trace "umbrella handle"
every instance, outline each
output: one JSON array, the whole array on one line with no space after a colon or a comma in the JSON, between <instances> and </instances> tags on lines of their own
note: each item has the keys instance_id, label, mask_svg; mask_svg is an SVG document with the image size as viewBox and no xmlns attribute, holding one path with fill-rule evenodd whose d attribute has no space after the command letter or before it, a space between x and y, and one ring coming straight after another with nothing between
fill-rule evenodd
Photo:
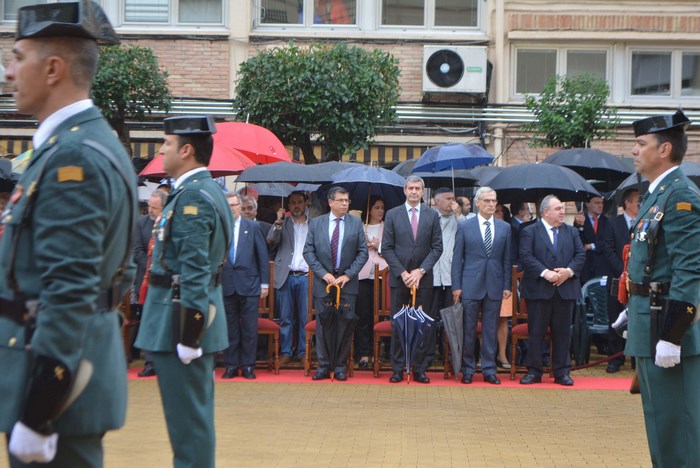
<instances>
[{"instance_id":1,"label":"umbrella handle","mask_svg":"<svg viewBox=\"0 0 700 468\"><path fill-rule=\"evenodd\" d=\"M412 305L415 308L416 300L417 289L414 285L411 289Z\"/></svg>"},{"instance_id":2,"label":"umbrella handle","mask_svg":"<svg viewBox=\"0 0 700 468\"><path fill-rule=\"evenodd\" d=\"M341 289L339 285L335 284L328 284L326 287L326 292L330 294L330 289L334 287L336 288L336 307L340 307L340 299Z\"/></svg>"}]
</instances>

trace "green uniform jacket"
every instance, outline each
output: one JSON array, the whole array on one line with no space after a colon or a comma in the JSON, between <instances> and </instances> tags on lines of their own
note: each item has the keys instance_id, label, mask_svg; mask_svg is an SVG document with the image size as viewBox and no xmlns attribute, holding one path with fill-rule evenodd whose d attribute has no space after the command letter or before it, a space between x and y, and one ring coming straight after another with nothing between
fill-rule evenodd
<instances>
[{"instance_id":1,"label":"green uniform jacket","mask_svg":"<svg viewBox=\"0 0 700 468\"><path fill-rule=\"evenodd\" d=\"M228 340L221 285L211 285L212 275L218 271L227 253L233 229L233 217L223 192L207 170L189 176L169 197L156 231L156 240L152 253L151 274L181 274L180 285L181 306L202 311L209 326L201 340L201 346L205 354L220 351L228 347ZM172 289L150 285L135 346L145 350L161 352L175 352L179 331L174 330L174 317L172 305ZM203 195L200 191L205 191L212 200Z\"/></svg>"},{"instance_id":2,"label":"green uniform jacket","mask_svg":"<svg viewBox=\"0 0 700 468\"><path fill-rule=\"evenodd\" d=\"M15 295L8 283L8 269L11 252L15 251L15 275L19 288L27 299L38 299L40 304L37 327L30 344L34 352L63 361L74 376L81 360L92 363L93 373L84 391L57 421L54 427L59 434L80 435L100 433L123 426L126 409L125 355L116 311L97 311L98 294L110 288L116 272L122 266L127 254L131 258L131 237L136 215L136 179L131 163L122 146L98 110L92 107L62 122L45 143L35 151L16 188L4 217L5 231L0 243L0 296L11 300ZM23 327L4 317L0 317L0 431L9 432L20 413L21 399L25 392L26 359ZM130 179L128 187L107 158L94 149L95 143L111 152ZM27 207L28 194L35 191L36 198L29 211L28 225L19 226ZM133 281L133 268L129 268L124 280ZM20 232L16 247L12 243L18 228Z\"/></svg>"},{"instance_id":3,"label":"green uniform jacket","mask_svg":"<svg viewBox=\"0 0 700 468\"><path fill-rule=\"evenodd\" d=\"M658 242L655 248L655 259L650 281L663 282L670 282L669 298L698 305L700 298L700 197L696 188L678 168L665 176L653 193L649 194L643 202L634 225L628 267L629 278L631 282L642 283L644 270L648 257L648 244L647 233L651 220L665 207ZM630 295L628 311L628 335L625 351L626 355L651 358L649 297ZM686 333L681 344L682 356L691 356L700 354L700 326L697 321Z\"/></svg>"}]
</instances>

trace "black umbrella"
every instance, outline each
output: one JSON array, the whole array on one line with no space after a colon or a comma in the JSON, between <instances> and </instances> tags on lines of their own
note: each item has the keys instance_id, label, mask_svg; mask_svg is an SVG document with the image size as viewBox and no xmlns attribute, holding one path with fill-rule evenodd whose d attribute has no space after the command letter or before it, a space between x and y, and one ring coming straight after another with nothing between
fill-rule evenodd
<instances>
[{"instance_id":1,"label":"black umbrella","mask_svg":"<svg viewBox=\"0 0 700 468\"><path fill-rule=\"evenodd\" d=\"M570 168L587 180L592 181L603 191L608 191L614 189L622 180L633 172L621 159L609 153L599 150L587 148L574 148L557 151L541 162Z\"/></svg>"},{"instance_id":2,"label":"black umbrella","mask_svg":"<svg viewBox=\"0 0 700 468\"><path fill-rule=\"evenodd\" d=\"M19 178L19 174L12 172L12 164L10 160L4 159L0 159L0 192L13 192L15 185Z\"/></svg>"},{"instance_id":3,"label":"black umbrella","mask_svg":"<svg viewBox=\"0 0 700 468\"><path fill-rule=\"evenodd\" d=\"M397 333L400 343L403 348L408 378L407 383L410 383L411 367L426 337L429 328L434 321L431 317L424 313L421 306L416 308L415 304L416 292L415 286L411 291L412 297L412 305L406 305L392 317L392 327L396 327Z\"/></svg>"},{"instance_id":4,"label":"black umbrella","mask_svg":"<svg viewBox=\"0 0 700 468\"><path fill-rule=\"evenodd\" d=\"M482 187L484 186L488 186L491 181L497 175L501 173L504 168L499 166L479 166L469 170L472 174L477 177L477 185Z\"/></svg>"},{"instance_id":5,"label":"black umbrella","mask_svg":"<svg viewBox=\"0 0 700 468\"><path fill-rule=\"evenodd\" d=\"M418 159L412 159L400 163L393 168L392 171L395 172L404 177L410 175Z\"/></svg>"},{"instance_id":6,"label":"black umbrella","mask_svg":"<svg viewBox=\"0 0 700 468\"><path fill-rule=\"evenodd\" d=\"M317 313L317 321L323 328L323 342L329 359L331 380L334 380L334 369L338 365L339 353L345 343L348 343L352 336L358 319L358 316L351 310L347 304L341 305L340 300L341 290L340 286L330 284L326 287L326 291L329 295L324 299L324 309ZM335 299L330 293L330 289L336 287L336 292Z\"/></svg>"},{"instance_id":7,"label":"black umbrella","mask_svg":"<svg viewBox=\"0 0 700 468\"><path fill-rule=\"evenodd\" d=\"M464 332L463 325L463 304L461 301L446 308L440 309L440 314L442 318L443 330L447 336L451 351L451 362L455 379L457 381L460 371L462 357L463 337Z\"/></svg>"},{"instance_id":8,"label":"black umbrella","mask_svg":"<svg viewBox=\"0 0 700 468\"><path fill-rule=\"evenodd\" d=\"M470 170L462 169L456 170L449 170L437 172L417 172L410 174L413 175L420 176L424 180L426 187L431 188L450 187L454 190L455 187L469 187L474 186L478 179Z\"/></svg>"},{"instance_id":9,"label":"black umbrella","mask_svg":"<svg viewBox=\"0 0 700 468\"><path fill-rule=\"evenodd\" d=\"M640 198L648 190L649 184L646 178L641 177L641 188L638 182L637 174L633 174L628 177L612 192L606 198L615 202L615 206L620 206L625 192L630 189L641 189ZM680 164L681 171L693 182L700 188L700 163L687 161Z\"/></svg>"},{"instance_id":10,"label":"black umbrella","mask_svg":"<svg viewBox=\"0 0 700 468\"><path fill-rule=\"evenodd\" d=\"M305 183L316 184L327 183L331 181L332 175L344 169L353 167L362 166L362 164L331 161L324 163L306 165L286 162L273 163L269 164L250 167L243 171L237 178L237 182L280 182L295 183L300 182Z\"/></svg>"},{"instance_id":11,"label":"black umbrella","mask_svg":"<svg viewBox=\"0 0 700 468\"><path fill-rule=\"evenodd\" d=\"M546 196L551 194L556 196L562 201L586 201L595 196L601 197L600 193L579 175L570 169L552 164L522 164L506 168L489 182L489 186L497 192L499 202L504 203L531 201L537 202Z\"/></svg>"}]
</instances>

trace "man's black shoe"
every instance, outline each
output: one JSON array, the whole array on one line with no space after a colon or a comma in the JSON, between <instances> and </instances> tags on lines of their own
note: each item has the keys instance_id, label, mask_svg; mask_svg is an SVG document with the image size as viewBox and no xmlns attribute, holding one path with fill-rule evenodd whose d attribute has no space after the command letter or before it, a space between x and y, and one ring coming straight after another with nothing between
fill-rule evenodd
<instances>
[{"instance_id":1,"label":"man's black shoe","mask_svg":"<svg viewBox=\"0 0 700 468\"><path fill-rule=\"evenodd\" d=\"M543 381L542 380L541 376L538 376L534 374L529 373L520 379L520 384L527 385L536 383L540 383Z\"/></svg>"},{"instance_id":2,"label":"man's black shoe","mask_svg":"<svg viewBox=\"0 0 700 468\"><path fill-rule=\"evenodd\" d=\"M222 376L222 379L231 379L238 376L238 368L230 366L226 368L226 369Z\"/></svg>"},{"instance_id":3,"label":"man's black shoe","mask_svg":"<svg viewBox=\"0 0 700 468\"><path fill-rule=\"evenodd\" d=\"M317 371L312 377L313 382L314 381L317 381L326 379L330 378L330 377L329 373L321 371Z\"/></svg>"},{"instance_id":4,"label":"man's black shoe","mask_svg":"<svg viewBox=\"0 0 700 468\"><path fill-rule=\"evenodd\" d=\"M242 370L242 376L246 379L253 380L251 379L256 379L256 376L254 372L254 368L252 367L244 367Z\"/></svg>"},{"instance_id":5,"label":"man's black shoe","mask_svg":"<svg viewBox=\"0 0 700 468\"><path fill-rule=\"evenodd\" d=\"M464 374L461 380L462 385L463 384L471 384L473 380L473 375L471 374Z\"/></svg>"},{"instance_id":6,"label":"man's black shoe","mask_svg":"<svg viewBox=\"0 0 700 468\"><path fill-rule=\"evenodd\" d=\"M157 375L155 369L151 363L147 363L142 371L139 371L137 375L140 377L149 377Z\"/></svg>"},{"instance_id":7,"label":"man's black shoe","mask_svg":"<svg viewBox=\"0 0 700 468\"><path fill-rule=\"evenodd\" d=\"M484 377L484 381L490 384L496 385L500 385L501 383L500 379L495 375L485 375Z\"/></svg>"},{"instance_id":8,"label":"man's black shoe","mask_svg":"<svg viewBox=\"0 0 700 468\"><path fill-rule=\"evenodd\" d=\"M564 375L560 377L557 377L554 379L554 383L565 386L573 386L574 384L573 378L572 380L569 375Z\"/></svg>"},{"instance_id":9,"label":"man's black shoe","mask_svg":"<svg viewBox=\"0 0 700 468\"><path fill-rule=\"evenodd\" d=\"M340 381L346 381L347 379L347 374L344 372L339 372L334 374L334 379Z\"/></svg>"},{"instance_id":10,"label":"man's black shoe","mask_svg":"<svg viewBox=\"0 0 700 468\"><path fill-rule=\"evenodd\" d=\"M610 361L607 366L606 371L608 373L618 373L622 364L618 362L612 361Z\"/></svg>"},{"instance_id":11,"label":"man's black shoe","mask_svg":"<svg viewBox=\"0 0 700 468\"><path fill-rule=\"evenodd\" d=\"M390 377L389 382L392 383L397 383L402 382L403 378L403 373L401 372L394 372L392 376Z\"/></svg>"},{"instance_id":12,"label":"man's black shoe","mask_svg":"<svg viewBox=\"0 0 700 468\"><path fill-rule=\"evenodd\" d=\"M430 383L430 378L423 372L415 372L413 376L414 377L414 381L419 383L426 384Z\"/></svg>"}]
</instances>

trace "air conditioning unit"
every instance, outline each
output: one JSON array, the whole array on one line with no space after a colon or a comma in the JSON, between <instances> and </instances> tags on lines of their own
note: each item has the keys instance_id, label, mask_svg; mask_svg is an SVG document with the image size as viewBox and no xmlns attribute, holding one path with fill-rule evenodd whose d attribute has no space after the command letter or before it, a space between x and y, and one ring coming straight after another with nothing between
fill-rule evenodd
<instances>
[{"instance_id":1,"label":"air conditioning unit","mask_svg":"<svg viewBox=\"0 0 700 468\"><path fill-rule=\"evenodd\" d=\"M425 45L424 49L423 72L423 92L440 93L485 93L487 84L487 48L478 46L443 46Z\"/></svg>"}]
</instances>

